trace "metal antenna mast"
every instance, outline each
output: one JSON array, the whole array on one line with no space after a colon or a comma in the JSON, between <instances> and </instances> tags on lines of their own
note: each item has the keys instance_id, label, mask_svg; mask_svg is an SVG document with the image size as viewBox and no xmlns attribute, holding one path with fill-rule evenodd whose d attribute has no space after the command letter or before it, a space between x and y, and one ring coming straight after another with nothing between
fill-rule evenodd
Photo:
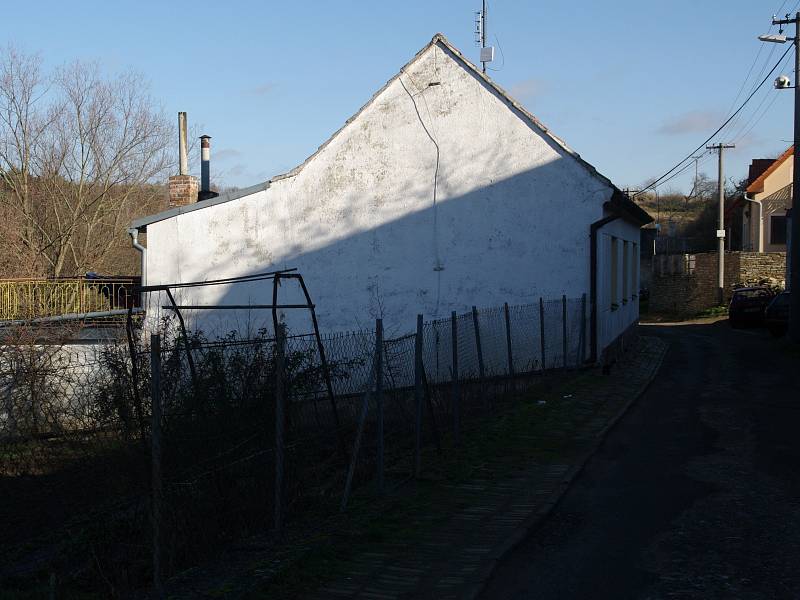
<instances>
[{"instance_id":1,"label":"metal antenna mast","mask_svg":"<svg viewBox=\"0 0 800 600\"><path fill-rule=\"evenodd\" d=\"M486 46L486 32L487 10L487 4L486 0L482 0L482 7L481 11L476 12L475 31L475 42L480 48L480 61L482 64L482 72L486 74L486 64L493 61L494 57L494 46Z\"/></svg>"},{"instance_id":2,"label":"metal antenna mast","mask_svg":"<svg viewBox=\"0 0 800 600\"><path fill-rule=\"evenodd\" d=\"M486 0L482 0L481 21L481 54L482 70L485 74L486 70L486 61L484 61L483 50L486 46L486 12L487 14Z\"/></svg>"}]
</instances>

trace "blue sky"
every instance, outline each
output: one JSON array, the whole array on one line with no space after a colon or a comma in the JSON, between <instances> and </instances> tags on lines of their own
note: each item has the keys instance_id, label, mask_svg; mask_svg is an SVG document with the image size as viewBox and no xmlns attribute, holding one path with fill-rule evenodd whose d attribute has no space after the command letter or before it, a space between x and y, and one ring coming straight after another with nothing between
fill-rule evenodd
<instances>
[{"instance_id":1,"label":"blue sky","mask_svg":"<svg viewBox=\"0 0 800 600\"><path fill-rule=\"evenodd\" d=\"M247 186L292 168L315 150L438 31L473 60L478 60L472 34L474 14L481 0L375 2L343 0L339 2L140 2L59 2L15 3L4 6L3 46L9 42L27 52L39 52L49 67L76 59L99 61L109 73L132 68L152 81L152 95L171 117L182 109L213 138L213 170L224 185ZM500 47L490 75L580 154L621 187L637 187L663 173L706 138L723 121L758 54L758 59L738 102L744 99L772 52L767 71L786 47L758 42L756 35L768 32L773 12L794 10L799 0L703 0L574 2L494 0L489 3L489 41ZM746 176L747 165L752 157L776 156L792 142L792 91L777 92L768 82L718 141L735 141L738 147L726 156L726 176L738 179ZM694 168L664 187L687 191ZM699 169L716 178L716 160L705 156ZM791 51L782 72L791 70Z\"/></svg>"}]
</instances>

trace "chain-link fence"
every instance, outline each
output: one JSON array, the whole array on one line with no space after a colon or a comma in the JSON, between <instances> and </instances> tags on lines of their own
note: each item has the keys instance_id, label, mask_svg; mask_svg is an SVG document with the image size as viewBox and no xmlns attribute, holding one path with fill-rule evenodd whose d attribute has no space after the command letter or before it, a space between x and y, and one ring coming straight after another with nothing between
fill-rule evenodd
<instances>
[{"instance_id":1,"label":"chain-link fence","mask_svg":"<svg viewBox=\"0 0 800 600\"><path fill-rule=\"evenodd\" d=\"M44 569L81 586L100 588L117 597L161 583L165 578L214 557L234 541L259 533L308 527L345 508L354 490L371 486L384 494L393 483L425 473L424 448L452 451L487 418L515 400L515 392L552 370L579 367L587 355L587 299L563 299L484 309L426 322L419 316L416 332L385 340L380 320L374 330L322 335L297 335L280 328L279 340L263 331L244 340L233 334L213 342L168 326L153 337L106 348L73 360L63 347L35 342L6 344L0 358L0 422L1 490L6 503L4 523L15 522L15 506L30 504L30 528L16 526L0 543L11 560L0 577L17 577ZM66 498L70 500L43 527L34 524L35 513ZM31 554L46 558L31 566ZM66 530L75 538L64 546Z\"/></svg>"},{"instance_id":2,"label":"chain-link fence","mask_svg":"<svg viewBox=\"0 0 800 600\"><path fill-rule=\"evenodd\" d=\"M149 572L151 546L142 532L149 532L149 408L136 398L129 367L129 355L125 348L62 342L75 336L71 328L16 327L2 330L0 345L0 553L0 588L12 594L18 583L27 587L52 576L53 584L67 573L77 588L94 589L103 578L109 583L103 588L118 590ZM48 591L35 587L28 597L47 597Z\"/></svg>"}]
</instances>

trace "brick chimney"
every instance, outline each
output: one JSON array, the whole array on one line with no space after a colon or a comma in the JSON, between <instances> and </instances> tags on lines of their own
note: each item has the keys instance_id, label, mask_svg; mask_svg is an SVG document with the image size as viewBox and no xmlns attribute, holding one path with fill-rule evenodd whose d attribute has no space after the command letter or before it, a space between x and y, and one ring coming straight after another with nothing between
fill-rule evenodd
<instances>
[{"instance_id":1,"label":"brick chimney","mask_svg":"<svg viewBox=\"0 0 800 600\"><path fill-rule=\"evenodd\" d=\"M169 208L189 205L197 201L199 187L197 178L190 175L176 175L169 178Z\"/></svg>"},{"instance_id":2,"label":"brick chimney","mask_svg":"<svg viewBox=\"0 0 800 600\"><path fill-rule=\"evenodd\" d=\"M185 112L178 112L179 130L179 174L169 178L169 208L189 205L197 201L199 187L197 178L188 174L187 118Z\"/></svg>"}]
</instances>

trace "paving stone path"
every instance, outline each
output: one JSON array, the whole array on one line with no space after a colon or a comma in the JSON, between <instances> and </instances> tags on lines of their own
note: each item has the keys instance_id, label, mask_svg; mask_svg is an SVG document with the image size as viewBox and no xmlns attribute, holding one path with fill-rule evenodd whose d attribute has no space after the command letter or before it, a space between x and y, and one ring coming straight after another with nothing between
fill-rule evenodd
<instances>
[{"instance_id":1,"label":"paving stone path","mask_svg":"<svg viewBox=\"0 0 800 600\"><path fill-rule=\"evenodd\" d=\"M389 542L375 543L370 552L364 552L347 562L340 578L318 590L311 596L314 600L353 599L397 600L411 598L459 599L477 597L499 559L520 541L546 516L602 440L605 434L653 379L664 357L667 345L663 340L653 337L640 337L636 347L627 353L608 376L586 378L574 392L570 402L585 403L587 413L591 410L595 415L574 435L586 441L587 450L569 464L533 465L502 481L478 478L462 484L449 486L449 496L456 499L456 505L463 507L443 522L433 523L423 515L408 525L426 530L423 540L411 547ZM483 467L482 473L491 472L492 464ZM597 412L598 399L605 408Z\"/></svg>"}]
</instances>

